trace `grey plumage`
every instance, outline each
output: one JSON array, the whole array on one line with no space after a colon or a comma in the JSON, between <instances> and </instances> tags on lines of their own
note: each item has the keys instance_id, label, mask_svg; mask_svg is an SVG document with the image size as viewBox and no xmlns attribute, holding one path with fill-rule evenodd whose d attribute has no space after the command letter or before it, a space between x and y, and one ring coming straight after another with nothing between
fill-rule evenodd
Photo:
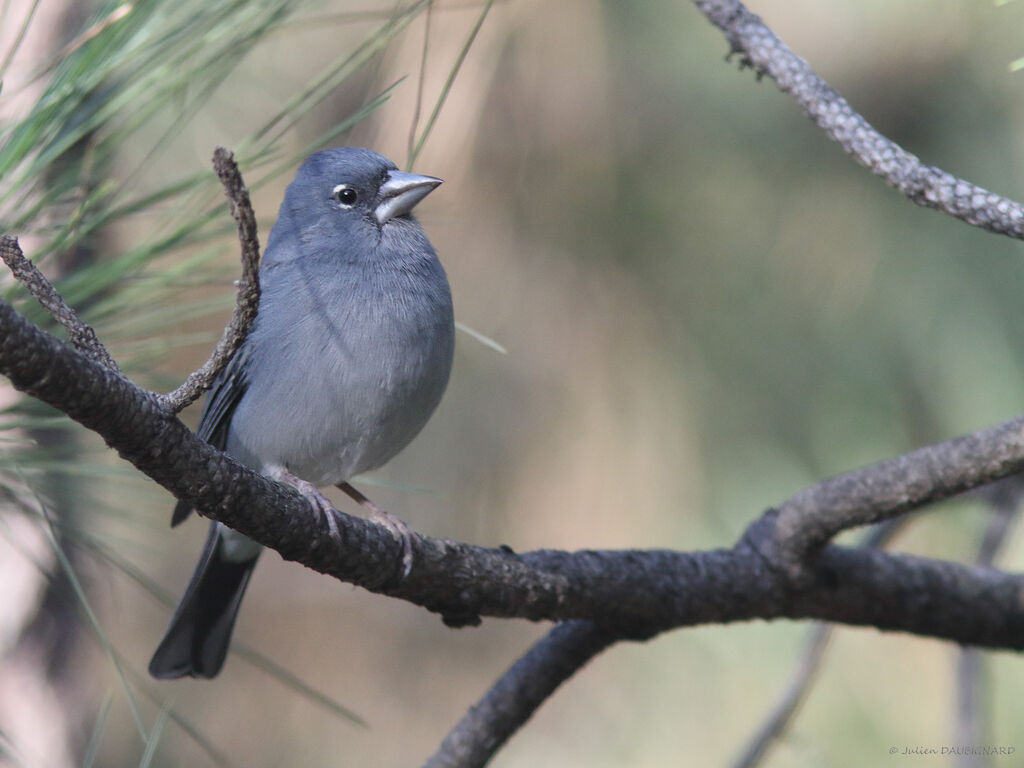
<instances>
[{"instance_id":1,"label":"grey plumage","mask_svg":"<svg viewBox=\"0 0 1024 768\"><path fill-rule=\"evenodd\" d=\"M389 160L366 150L345 148L320 152L307 159L286 192L260 268L261 294L259 312L249 336L208 395L197 434L246 465L274 478L290 474L319 487L339 483L386 463L420 432L441 398L449 377L454 343L452 302L445 272L411 209L441 181L399 172ZM238 607L261 548L242 535L213 522L198 568L148 669L154 677L214 677L223 665ZM175 525L189 515L188 505L178 503L173 520Z\"/></svg>"}]
</instances>

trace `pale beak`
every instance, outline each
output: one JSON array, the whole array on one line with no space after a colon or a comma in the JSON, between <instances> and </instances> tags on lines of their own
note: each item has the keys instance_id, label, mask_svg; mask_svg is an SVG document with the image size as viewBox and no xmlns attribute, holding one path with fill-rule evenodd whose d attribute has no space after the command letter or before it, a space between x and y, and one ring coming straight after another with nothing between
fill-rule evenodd
<instances>
[{"instance_id":1,"label":"pale beak","mask_svg":"<svg viewBox=\"0 0 1024 768\"><path fill-rule=\"evenodd\" d=\"M379 224L383 224L393 218L407 214L425 197L442 183L441 179L429 176L419 175L393 170L388 173L387 179L380 189L381 201L375 209L375 215Z\"/></svg>"}]
</instances>

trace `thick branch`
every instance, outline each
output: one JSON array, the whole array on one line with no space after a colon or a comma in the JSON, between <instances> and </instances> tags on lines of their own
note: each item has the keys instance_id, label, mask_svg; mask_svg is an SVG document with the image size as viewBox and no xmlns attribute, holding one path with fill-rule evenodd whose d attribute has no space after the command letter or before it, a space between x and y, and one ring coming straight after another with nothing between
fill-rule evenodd
<instances>
[{"instance_id":1,"label":"thick branch","mask_svg":"<svg viewBox=\"0 0 1024 768\"><path fill-rule=\"evenodd\" d=\"M781 90L792 95L816 124L848 154L917 204L947 213L963 221L990 231L1020 239L1024 238L1024 206L929 165L878 132L833 89L813 72L807 63L785 46L768 27L737 0L695 0L698 9L725 34L733 53L742 54L742 65L753 67L759 75L767 75L774 79Z\"/></svg>"},{"instance_id":2,"label":"thick branch","mask_svg":"<svg viewBox=\"0 0 1024 768\"><path fill-rule=\"evenodd\" d=\"M161 404L172 413L178 413L205 393L244 340L257 314L260 294L258 274L260 255L256 221L248 192L231 152L221 146L214 151L213 163L230 203L232 215L236 219L241 249L242 274L237 284L236 304L232 317L215 349L206 363L187 378L185 382L171 393L159 396Z\"/></svg>"},{"instance_id":3,"label":"thick branch","mask_svg":"<svg viewBox=\"0 0 1024 768\"><path fill-rule=\"evenodd\" d=\"M1024 470L1024 416L941 444L921 448L904 455L826 480L801 491L783 503L776 512L756 521L747 534L748 540L770 559L786 569L788 577L797 580L812 561L814 553L841 531L893 518L908 511L958 494Z\"/></svg>"},{"instance_id":4,"label":"thick branch","mask_svg":"<svg viewBox=\"0 0 1024 768\"><path fill-rule=\"evenodd\" d=\"M747 540L733 549L691 553L667 551L540 551L522 554L413 535L414 564L408 577L400 580L403 546L389 531L364 519L339 514L340 541L331 540L326 524L298 493L248 470L199 439L159 405L157 398L39 330L7 305L0 302L0 371L18 388L50 404L101 435L126 460L199 511L313 569L384 594L396 596L439 613L452 625L475 623L481 615L538 620L589 619L622 637L642 637L674 627L771 618L814 618L908 632L989 647L1024 649L1024 578L992 570L914 557L828 547L799 587ZM960 479L943 487L965 487L991 479L973 469L1010 450L1024 451L1018 441L996 442L1000 430L976 441L976 455L965 456ZM957 441L931 448L940 454ZM918 497L938 497L915 488Z\"/></svg>"}]
</instances>

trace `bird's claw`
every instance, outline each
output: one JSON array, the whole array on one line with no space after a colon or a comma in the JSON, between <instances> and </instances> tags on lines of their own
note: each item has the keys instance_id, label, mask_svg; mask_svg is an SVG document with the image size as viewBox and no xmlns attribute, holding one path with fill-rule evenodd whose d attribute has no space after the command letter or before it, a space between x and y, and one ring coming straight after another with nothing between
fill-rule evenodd
<instances>
[{"instance_id":1,"label":"bird's claw","mask_svg":"<svg viewBox=\"0 0 1024 768\"><path fill-rule=\"evenodd\" d=\"M319 517L327 522L330 537L336 542L340 542L341 536L334 516L335 510L332 503L324 496L310 483L288 472L284 471L277 474L274 478L296 489L310 504Z\"/></svg>"},{"instance_id":2,"label":"bird's claw","mask_svg":"<svg viewBox=\"0 0 1024 768\"><path fill-rule=\"evenodd\" d=\"M371 512L371 519L389 530L395 537L399 539L403 547L402 562L403 567L401 577L403 579L407 578L411 572L413 561L412 530L404 521L388 512L374 506Z\"/></svg>"},{"instance_id":3,"label":"bird's claw","mask_svg":"<svg viewBox=\"0 0 1024 768\"><path fill-rule=\"evenodd\" d=\"M412 540L414 535L412 529L402 520L376 505L368 498L350 484L346 482L337 486L369 512L372 521L386 528L401 542L403 550L401 579L408 577L411 571L413 563L413 551Z\"/></svg>"}]
</instances>

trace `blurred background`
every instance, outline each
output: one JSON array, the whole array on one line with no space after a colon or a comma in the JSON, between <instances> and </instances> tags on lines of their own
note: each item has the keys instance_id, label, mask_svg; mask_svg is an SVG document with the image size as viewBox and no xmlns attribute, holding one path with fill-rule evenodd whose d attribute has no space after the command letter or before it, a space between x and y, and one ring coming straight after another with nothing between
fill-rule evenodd
<instances>
[{"instance_id":1,"label":"blurred background","mask_svg":"<svg viewBox=\"0 0 1024 768\"><path fill-rule=\"evenodd\" d=\"M306 153L339 143L372 147L406 168L437 106L440 110L413 167L447 180L417 211L450 274L458 321L503 346L505 353L460 332L450 389L431 423L404 453L359 487L422 533L513 549L666 547L687 550L729 546L762 510L819 479L1020 414L1024 384L1021 246L912 205L843 155L772 85L723 61L727 43L688 2L474 1L245 2L11 3L0 23L0 229L17 235L137 382L167 391L206 358L230 311L238 257L233 225L208 162L216 144L237 150L266 240L285 186ZM202 519L168 529L173 499L81 430L5 390L0 535L0 765L418 766L490 683L549 627L505 620L453 632L420 608L364 593L265 554L250 586L225 671L214 681L152 682L144 668L190 575L206 530ZM926 161L1017 200L1024 143L1024 75L1009 68L1024 52L1024 5L944 0L758 0L749 6L877 128ZM766 714L799 656L807 625L776 622L686 629L608 651L567 683L497 757L495 767L726 765ZM889 748L953 745L955 646L906 636L842 627L802 712L767 766L864 766L890 761ZM979 502L957 501L915 517L893 548L970 562L991 513ZM989 743L1024 750L1020 659L1000 652L986 656ZM1020 570L1024 539L1013 529L997 564ZM5 296L40 323L47 320L5 275Z\"/></svg>"}]
</instances>

